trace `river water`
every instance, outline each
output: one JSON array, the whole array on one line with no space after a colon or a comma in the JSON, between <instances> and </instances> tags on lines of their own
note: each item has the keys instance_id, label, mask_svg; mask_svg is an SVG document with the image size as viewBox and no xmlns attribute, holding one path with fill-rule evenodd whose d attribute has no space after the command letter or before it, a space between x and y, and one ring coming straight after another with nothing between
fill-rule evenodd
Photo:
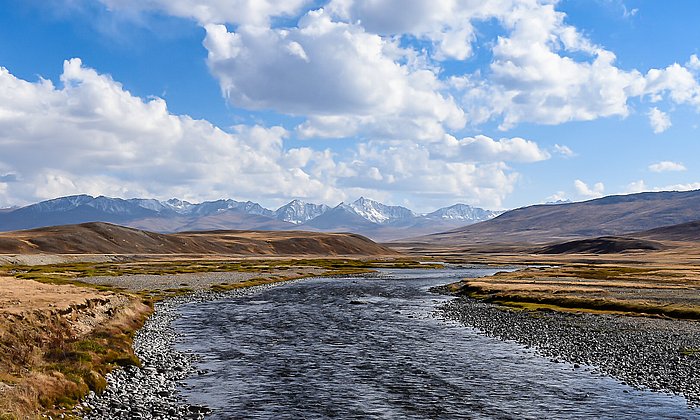
<instances>
[{"instance_id":1,"label":"river water","mask_svg":"<svg viewBox=\"0 0 700 420\"><path fill-rule=\"evenodd\" d=\"M186 305L181 308L182 316L173 326L182 336L178 348L195 352L202 357L198 367L208 372L186 380L183 394L189 403L210 406L213 418L413 418L696 418L700 413L689 409L682 397L635 390L614 380L565 363L554 363L514 343L486 337L475 330L432 317L433 307L448 298L427 292L430 287L455 281L461 278L494 274L495 269L446 269L442 270L384 270L381 275L362 278L318 278L282 285L238 298Z\"/></svg>"}]
</instances>

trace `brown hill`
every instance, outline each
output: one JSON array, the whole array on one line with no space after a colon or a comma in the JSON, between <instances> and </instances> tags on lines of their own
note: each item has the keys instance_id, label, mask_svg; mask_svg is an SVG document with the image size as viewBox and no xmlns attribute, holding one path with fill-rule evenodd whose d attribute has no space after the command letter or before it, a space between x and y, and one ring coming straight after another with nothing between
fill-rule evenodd
<instances>
[{"instance_id":1,"label":"brown hill","mask_svg":"<svg viewBox=\"0 0 700 420\"><path fill-rule=\"evenodd\" d=\"M685 223L657 228L632 234L633 237L655 240L677 241L690 242L700 241L700 221L695 221L693 222Z\"/></svg>"},{"instance_id":2,"label":"brown hill","mask_svg":"<svg viewBox=\"0 0 700 420\"><path fill-rule=\"evenodd\" d=\"M585 202L554 205L537 205L509 211L491 220L446 232L417 238L412 241L432 244L457 245L481 243L548 243L554 241L569 240L605 236L620 236L665 226L700 220L700 190L688 192L663 192L635 194L620 196L611 196Z\"/></svg>"},{"instance_id":3,"label":"brown hill","mask_svg":"<svg viewBox=\"0 0 700 420\"><path fill-rule=\"evenodd\" d=\"M660 250L666 247L658 242L640 239L621 237L600 237L597 238L578 240L550 245L535 251L535 253L544 254L577 254L581 253L604 254L612 254L631 251L639 251Z\"/></svg>"},{"instance_id":4,"label":"brown hill","mask_svg":"<svg viewBox=\"0 0 700 420\"><path fill-rule=\"evenodd\" d=\"M160 234L106 223L97 222L75 225L68 225L28 230L0 233L0 253L9 254L203 254L273 256L281 255L354 256L395 255L398 253L359 235L346 233L324 233L293 231L286 232L266 231L223 231L189 232L173 234Z\"/></svg>"}]
</instances>

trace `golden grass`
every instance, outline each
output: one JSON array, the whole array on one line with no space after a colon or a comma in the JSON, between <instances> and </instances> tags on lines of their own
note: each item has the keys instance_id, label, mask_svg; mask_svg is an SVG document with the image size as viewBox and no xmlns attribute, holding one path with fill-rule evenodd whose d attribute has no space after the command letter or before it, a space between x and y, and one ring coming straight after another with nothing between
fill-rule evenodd
<instances>
[{"instance_id":1,"label":"golden grass","mask_svg":"<svg viewBox=\"0 0 700 420\"><path fill-rule=\"evenodd\" d=\"M4 316L0 319L0 382L6 384L0 396L0 418L37 418L42 413L57 414L72 406L90 390L100 392L107 385L103 376L115 367L139 363L132 350L133 333L140 328L152 309L139 299L132 299L127 306L112 319L83 336L76 336L65 318L55 313L44 311L36 311L18 316Z\"/></svg>"},{"instance_id":2,"label":"golden grass","mask_svg":"<svg viewBox=\"0 0 700 420\"><path fill-rule=\"evenodd\" d=\"M454 292L515 308L531 310L546 310L579 311L595 313L619 313L649 316L659 316L683 319L700 319L700 271L697 266L665 264L625 265L615 265L607 262L603 264L587 264L575 263L552 267L533 267L511 272L500 272L493 276L476 279L466 279L451 287Z\"/></svg>"}]
</instances>

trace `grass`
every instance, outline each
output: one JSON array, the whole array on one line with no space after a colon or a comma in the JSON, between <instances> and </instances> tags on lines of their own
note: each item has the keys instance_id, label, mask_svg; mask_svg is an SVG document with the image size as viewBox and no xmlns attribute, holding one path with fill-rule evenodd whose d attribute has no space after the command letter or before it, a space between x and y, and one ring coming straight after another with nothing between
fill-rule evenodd
<instances>
[{"instance_id":1,"label":"grass","mask_svg":"<svg viewBox=\"0 0 700 420\"><path fill-rule=\"evenodd\" d=\"M539 289L533 288L529 290L518 290L518 288L531 286L529 284L521 285L517 282L508 283L501 278L496 281L490 281L486 278L482 278L477 281L470 279L454 285L452 289L458 294L463 294L478 299L517 309L530 310L544 310L571 311L595 313L610 313L668 317L670 318L700 320L700 307L694 305L673 303L662 300L641 300L627 297L623 294L616 294L617 290L613 292L604 293L604 297L586 296L585 289L577 285L576 279L572 279L570 285L574 287L570 289L563 287L561 282L548 286L544 281ZM633 283L628 288L619 287L619 283L611 285L616 289L631 290L636 288ZM598 287L589 289L592 291L605 290ZM689 291L693 295L693 288Z\"/></svg>"},{"instance_id":2,"label":"grass","mask_svg":"<svg viewBox=\"0 0 700 420\"><path fill-rule=\"evenodd\" d=\"M327 270L328 275L349 274L360 272L364 270L379 268L437 268L440 264L421 264L416 260L395 260L391 261L371 260L341 259L294 259L280 260L272 259L228 261L179 260L173 261L142 261L120 262L84 262L33 266L11 265L0 266L0 275L12 276L17 278L34 280L51 284L71 284L103 290L114 290L113 288L81 282L80 278L100 276L114 276L144 274L156 275L213 272L263 272L274 269L300 267L313 267Z\"/></svg>"},{"instance_id":3,"label":"grass","mask_svg":"<svg viewBox=\"0 0 700 420\"><path fill-rule=\"evenodd\" d=\"M40 413L55 415L73 406L91 390L99 393L107 386L105 375L117 366L138 365L139 361L132 351L133 334L140 328L153 309L134 299L119 315L82 337L74 336L66 319L53 314L36 312L25 316L0 319L0 381L11 386L0 395L0 418L37 418Z\"/></svg>"}]
</instances>

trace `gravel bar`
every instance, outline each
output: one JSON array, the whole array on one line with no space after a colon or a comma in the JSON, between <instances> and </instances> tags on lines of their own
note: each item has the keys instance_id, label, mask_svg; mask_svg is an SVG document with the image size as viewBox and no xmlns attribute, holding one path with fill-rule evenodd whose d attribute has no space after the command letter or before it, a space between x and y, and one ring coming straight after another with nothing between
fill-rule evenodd
<instances>
[{"instance_id":1,"label":"gravel bar","mask_svg":"<svg viewBox=\"0 0 700 420\"><path fill-rule=\"evenodd\" d=\"M206 407L187 404L177 390L183 386L182 381L189 376L206 373L195 368L197 356L191 353L176 351L175 345L179 337L170 325L180 316L178 310L181 305L227 298L232 298L258 292L267 288L274 287L279 284L270 284L223 292L200 291L185 295L166 299L156 304L154 313L136 334L133 343L135 353L142 363L141 367L132 366L116 370L107 375L108 386L102 394L98 395L91 391L87 397L74 409L74 414L88 420L137 419L203 419L211 410Z\"/></svg>"},{"instance_id":2,"label":"gravel bar","mask_svg":"<svg viewBox=\"0 0 700 420\"><path fill-rule=\"evenodd\" d=\"M613 315L543 311L512 310L466 297L451 300L438 308L436 314L441 317L459 322L491 336L520 343L557 363L568 362L581 369L583 364L595 372L611 376L635 388L683 395L691 406L700 406L700 323L692 321Z\"/></svg>"}]
</instances>

